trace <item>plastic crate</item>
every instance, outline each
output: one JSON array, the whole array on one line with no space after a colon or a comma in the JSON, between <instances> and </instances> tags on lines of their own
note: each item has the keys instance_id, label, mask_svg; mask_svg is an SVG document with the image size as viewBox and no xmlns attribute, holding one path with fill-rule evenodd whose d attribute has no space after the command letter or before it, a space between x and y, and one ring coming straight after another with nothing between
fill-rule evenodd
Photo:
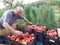
<instances>
[{"instance_id":1,"label":"plastic crate","mask_svg":"<svg viewBox=\"0 0 60 45\"><path fill-rule=\"evenodd\" d=\"M5 36L0 36L0 44L10 45L14 44L12 45L24 45L16 41L11 40Z\"/></svg>"},{"instance_id":2,"label":"plastic crate","mask_svg":"<svg viewBox=\"0 0 60 45\"><path fill-rule=\"evenodd\" d=\"M46 38L44 41L44 45L59 45L59 43L58 39L54 40Z\"/></svg>"},{"instance_id":3,"label":"plastic crate","mask_svg":"<svg viewBox=\"0 0 60 45\"><path fill-rule=\"evenodd\" d=\"M46 31L41 32L43 33L37 32L33 30L32 32L35 34L35 39L29 44L32 45L45 45L43 44L44 40L43 42L45 34Z\"/></svg>"},{"instance_id":4,"label":"plastic crate","mask_svg":"<svg viewBox=\"0 0 60 45\"><path fill-rule=\"evenodd\" d=\"M43 42L38 40L37 40L36 36L35 39L28 45L43 45Z\"/></svg>"},{"instance_id":5,"label":"plastic crate","mask_svg":"<svg viewBox=\"0 0 60 45\"><path fill-rule=\"evenodd\" d=\"M58 34L56 38L55 40L55 38L53 39L46 36L48 35L45 34L43 42L44 45L59 45L59 39ZM57 33L58 33L57 30L58 29L53 29L56 30ZM48 31L48 30L47 29L47 31Z\"/></svg>"}]
</instances>

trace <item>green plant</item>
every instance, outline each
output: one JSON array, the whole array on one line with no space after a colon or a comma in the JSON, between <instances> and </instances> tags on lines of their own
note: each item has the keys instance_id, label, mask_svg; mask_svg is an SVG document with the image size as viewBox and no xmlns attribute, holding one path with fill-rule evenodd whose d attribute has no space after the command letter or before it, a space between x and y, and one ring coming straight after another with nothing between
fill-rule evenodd
<instances>
[{"instance_id":1,"label":"green plant","mask_svg":"<svg viewBox=\"0 0 60 45\"><path fill-rule=\"evenodd\" d=\"M56 26L56 24L54 20L55 20L55 17L53 9L48 5L45 5L45 4L41 7L40 8L40 24L43 25L47 26L49 28L55 28Z\"/></svg>"},{"instance_id":2,"label":"green plant","mask_svg":"<svg viewBox=\"0 0 60 45\"><path fill-rule=\"evenodd\" d=\"M0 9L0 18L2 16L5 11L4 9Z\"/></svg>"}]
</instances>

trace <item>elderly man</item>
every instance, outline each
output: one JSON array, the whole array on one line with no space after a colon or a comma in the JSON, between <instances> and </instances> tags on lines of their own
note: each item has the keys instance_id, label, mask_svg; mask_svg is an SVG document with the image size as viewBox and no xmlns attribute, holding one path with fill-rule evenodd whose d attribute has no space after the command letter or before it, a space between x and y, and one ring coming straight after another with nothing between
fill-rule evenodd
<instances>
[{"instance_id":1,"label":"elderly man","mask_svg":"<svg viewBox=\"0 0 60 45\"><path fill-rule=\"evenodd\" d=\"M19 6L17 7L13 10L6 11L3 15L0 20L0 29L5 28L7 32L8 30L9 32L14 34L19 35L24 34L20 31L18 31L14 29L11 27L14 23L16 20L17 19L19 18L23 20L29 24L33 24L32 23L28 21L25 17L22 16L23 10L23 8Z\"/></svg>"},{"instance_id":2,"label":"elderly man","mask_svg":"<svg viewBox=\"0 0 60 45\"><path fill-rule=\"evenodd\" d=\"M4 13L0 20L0 29L2 29L5 28L7 32L8 31L9 33L16 34L16 35L22 35L23 33L20 31L14 29L14 28L11 27L14 23L16 21L16 19L20 18L21 19L28 23L28 24L33 24L26 19L25 17L22 16L22 13L23 13L23 8L19 6L14 9L14 10L9 10ZM4 43L5 44L9 41L6 41L8 39L4 36L5 33L2 35L0 34L0 43ZM1 30L0 31L1 31Z\"/></svg>"}]
</instances>

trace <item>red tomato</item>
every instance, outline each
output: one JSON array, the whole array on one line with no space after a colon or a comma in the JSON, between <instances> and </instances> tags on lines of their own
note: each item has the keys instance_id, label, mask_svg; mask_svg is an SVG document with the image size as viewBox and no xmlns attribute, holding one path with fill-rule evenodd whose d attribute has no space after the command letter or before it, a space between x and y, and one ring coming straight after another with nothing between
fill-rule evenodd
<instances>
[{"instance_id":1,"label":"red tomato","mask_svg":"<svg viewBox=\"0 0 60 45\"><path fill-rule=\"evenodd\" d=\"M26 37L30 35L29 34L27 31L25 34Z\"/></svg>"},{"instance_id":2,"label":"red tomato","mask_svg":"<svg viewBox=\"0 0 60 45\"><path fill-rule=\"evenodd\" d=\"M25 37L27 38L24 39L25 41L29 39L30 38Z\"/></svg>"},{"instance_id":3,"label":"red tomato","mask_svg":"<svg viewBox=\"0 0 60 45\"><path fill-rule=\"evenodd\" d=\"M38 27L35 25L34 25L30 25L34 28Z\"/></svg>"},{"instance_id":4,"label":"red tomato","mask_svg":"<svg viewBox=\"0 0 60 45\"><path fill-rule=\"evenodd\" d=\"M15 35L12 35L11 38L13 40L17 39L16 38Z\"/></svg>"},{"instance_id":5,"label":"red tomato","mask_svg":"<svg viewBox=\"0 0 60 45\"><path fill-rule=\"evenodd\" d=\"M25 35L20 35L20 37L19 35L20 39L24 39L25 37Z\"/></svg>"},{"instance_id":6,"label":"red tomato","mask_svg":"<svg viewBox=\"0 0 60 45\"><path fill-rule=\"evenodd\" d=\"M34 37L34 34L31 34L31 37Z\"/></svg>"},{"instance_id":7,"label":"red tomato","mask_svg":"<svg viewBox=\"0 0 60 45\"><path fill-rule=\"evenodd\" d=\"M20 42L20 38L17 38L16 41Z\"/></svg>"},{"instance_id":8,"label":"red tomato","mask_svg":"<svg viewBox=\"0 0 60 45\"><path fill-rule=\"evenodd\" d=\"M30 44L31 40L32 39L28 39L27 42L27 44Z\"/></svg>"}]
</instances>

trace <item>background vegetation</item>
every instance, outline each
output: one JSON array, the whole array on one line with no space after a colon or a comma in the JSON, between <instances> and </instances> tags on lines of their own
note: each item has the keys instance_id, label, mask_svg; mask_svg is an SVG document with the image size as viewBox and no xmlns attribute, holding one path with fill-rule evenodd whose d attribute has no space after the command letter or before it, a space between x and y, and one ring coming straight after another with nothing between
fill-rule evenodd
<instances>
[{"instance_id":1,"label":"background vegetation","mask_svg":"<svg viewBox=\"0 0 60 45\"><path fill-rule=\"evenodd\" d=\"M37 25L43 25L48 27L49 28L55 28L59 27L60 29L60 24L59 26L60 22L60 16L59 18L60 13L60 1L58 0L52 0L50 1L45 2L41 2L34 4L36 3L31 4L23 5L24 10L23 15L24 16L30 21L34 24ZM11 5L9 9L8 7L5 9L0 9L0 18L6 10L14 8L12 7ZM20 19L18 19L16 23L17 24L27 25L25 22ZM55 15L55 14L59 14L59 15ZM58 10L58 12L55 11ZM49 2L49 3L48 4L48 2Z\"/></svg>"}]
</instances>

